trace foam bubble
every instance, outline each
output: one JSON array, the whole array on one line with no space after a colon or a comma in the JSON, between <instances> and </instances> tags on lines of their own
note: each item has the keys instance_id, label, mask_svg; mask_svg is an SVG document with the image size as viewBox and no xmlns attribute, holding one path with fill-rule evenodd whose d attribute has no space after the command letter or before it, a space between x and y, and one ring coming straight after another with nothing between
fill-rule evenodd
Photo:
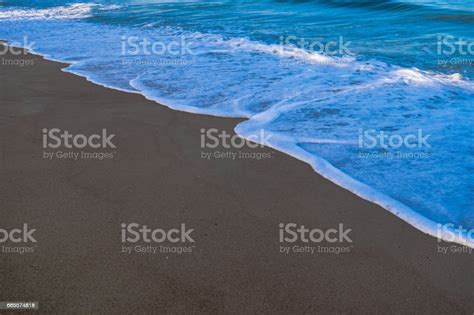
<instances>
[{"instance_id":1,"label":"foam bubble","mask_svg":"<svg viewBox=\"0 0 474 315\"><path fill-rule=\"evenodd\" d=\"M121 6L113 5L108 5L110 6L88 3L77 3L72 5L54 7L45 9L9 9L0 11L0 19L17 20L52 20L56 19L60 20L73 19L81 19L91 17L93 8L96 8L102 10L111 10L119 8Z\"/></svg>"}]
</instances>

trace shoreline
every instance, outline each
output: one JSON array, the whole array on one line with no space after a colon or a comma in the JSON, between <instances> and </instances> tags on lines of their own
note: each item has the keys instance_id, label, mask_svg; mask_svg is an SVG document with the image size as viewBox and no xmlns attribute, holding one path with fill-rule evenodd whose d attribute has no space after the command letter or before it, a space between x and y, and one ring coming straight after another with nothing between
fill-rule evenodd
<instances>
[{"instance_id":1,"label":"shoreline","mask_svg":"<svg viewBox=\"0 0 474 315\"><path fill-rule=\"evenodd\" d=\"M309 165L270 148L243 151L271 154L272 158L264 160L203 159L200 144L200 129L214 128L232 133L237 119L188 114L160 106L140 95L104 88L63 70L66 65L28 54L36 63L28 68L2 67L0 131L6 136L0 140L2 161L0 172L6 180L0 183L0 207L7 229L25 222L38 229L38 243L34 253L19 255L0 253L4 261L0 266L2 286L0 293L5 299L39 301L41 311L122 312L142 311L220 313L232 311L273 313L356 312L398 312L402 311L471 313L474 308L472 297L472 255L457 252L439 253L440 247L457 245L440 243L374 204L364 200L315 173ZM88 134L104 128L115 134L116 147L114 158L107 160L44 159L42 144L42 128L57 128ZM145 245L142 253L121 253L120 227L123 222L137 222L154 227L174 227L183 222L195 231L196 246L190 254L152 254ZM342 244L339 249L349 247L349 252L336 254L327 251L335 245L327 242L315 244L313 253L304 251L307 243L296 244L298 252L282 253L281 247L294 245L278 242L279 224L293 222L313 228L332 228L342 224L351 230L352 245ZM237 154L236 149L220 150Z\"/></svg>"},{"instance_id":2,"label":"shoreline","mask_svg":"<svg viewBox=\"0 0 474 315\"><path fill-rule=\"evenodd\" d=\"M288 145L282 141L276 143L259 143L277 150L285 154L310 165L313 169L315 173L327 179L361 198L377 205L398 218L406 222L421 232L438 239L449 242L453 242L463 246L474 248L474 235L469 238L469 235L458 229L444 229L440 230L440 226L444 226L449 223L444 224L433 220L426 217L408 206L370 186L359 181L334 166L329 162L321 157L312 155L306 151L298 148L296 144L292 143ZM13 46L8 46L8 40L4 40L0 39L0 45L4 45L15 48L24 49L33 54L40 56L46 60L67 65L62 71L76 75L83 78L92 83L102 87L123 92L141 95L145 99L155 103L160 106L164 106L172 110L193 114L224 118L233 118L245 121L250 117L240 117L228 116L210 111L205 111L187 106L177 106L170 105L147 96L143 91L122 89L99 82L91 78L91 76L68 69L75 62L67 62L62 60L58 60L48 56L23 47ZM237 129L242 129L240 123L235 125L234 131L241 137L250 140L248 136L244 136L245 130L238 132ZM457 234L456 240L453 240L453 234ZM463 233L462 237L458 236Z\"/></svg>"}]
</instances>

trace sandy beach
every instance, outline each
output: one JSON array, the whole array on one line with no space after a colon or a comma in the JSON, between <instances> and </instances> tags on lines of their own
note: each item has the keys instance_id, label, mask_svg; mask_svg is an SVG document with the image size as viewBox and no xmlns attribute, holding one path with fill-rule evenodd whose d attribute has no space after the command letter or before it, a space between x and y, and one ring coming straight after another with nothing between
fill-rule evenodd
<instances>
[{"instance_id":1,"label":"sandy beach","mask_svg":"<svg viewBox=\"0 0 474 315\"><path fill-rule=\"evenodd\" d=\"M233 128L240 120L190 114L171 110L139 95L106 88L61 70L68 65L49 61L32 54L16 56L9 53L0 56L0 200L1 228L9 230L26 224L33 229L36 242L27 244L0 244L8 247L23 246L34 248L29 253L0 252L0 301L39 301L39 313L158 313L267 314L392 313L471 314L474 310L474 290L473 255L458 245L438 242L436 238L424 234L378 206L361 199L316 174L309 165L269 148L201 148L202 130L216 129L233 135ZM150 227L168 229L183 226L192 230L193 242L184 244L188 252L152 252L174 248L176 244L145 244L139 249L120 241L123 223L136 223ZM55 128L85 135L106 132L115 135L112 139L114 146L99 150L107 155L82 155L95 149L43 148L44 129L50 130ZM302 242L280 244L279 229L281 223L294 223L311 228L329 229L341 226L350 230L350 242L309 244ZM131 252L124 252L124 245L131 247Z\"/></svg>"}]
</instances>

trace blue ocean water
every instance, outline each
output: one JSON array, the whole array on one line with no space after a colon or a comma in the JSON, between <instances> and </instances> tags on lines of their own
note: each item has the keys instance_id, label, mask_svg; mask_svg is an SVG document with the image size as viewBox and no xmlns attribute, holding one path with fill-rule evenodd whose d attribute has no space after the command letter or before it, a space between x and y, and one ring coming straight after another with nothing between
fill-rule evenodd
<instances>
[{"instance_id":1,"label":"blue ocean water","mask_svg":"<svg viewBox=\"0 0 474 315\"><path fill-rule=\"evenodd\" d=\"M211 115L249 118L236 127L236 133L249 138L263 129L272 136L267 144L311 164L315 171L364 198L375 202L426 233L446 238L450 235L439 234L438 224L450 224L452 228L474 229L474 150L472 142L474 114L474 0L413 0L409 1L369 0L354 1L346 0L272 0L169 1L147 0L113 1L7 1L0 1L0 37L30 49L51 59L71 63L67 70L102 85L143 95L175 109ZM465 243L473 243L467 232Z\"/></svg>"}]
</instances>

